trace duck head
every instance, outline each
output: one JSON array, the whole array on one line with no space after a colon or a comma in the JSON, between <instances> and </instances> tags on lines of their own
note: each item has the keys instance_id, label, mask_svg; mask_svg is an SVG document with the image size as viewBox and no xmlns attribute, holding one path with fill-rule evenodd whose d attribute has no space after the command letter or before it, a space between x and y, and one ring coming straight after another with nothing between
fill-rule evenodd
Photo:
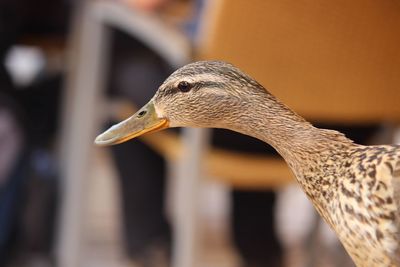
<instances>
[{"instance_id":1,"label":"duck head","mask_svg":"<svg viewBox=\"0 0 400 267\"><path fill-rule=\"evenodd\" d=\"M265 89L253 79L229 63L218 61L199 61L185 66L172 73L158 89L155 95L148 103L129 118L113 126L97 137L95 141L96 145L111 145L121 143L138 136L171 127L207 127L232 129L236 125L240 125L240 121L252 115L245 112L250 105L256 105L255 101L267 93Z\"/></svg>"}]
</instances>

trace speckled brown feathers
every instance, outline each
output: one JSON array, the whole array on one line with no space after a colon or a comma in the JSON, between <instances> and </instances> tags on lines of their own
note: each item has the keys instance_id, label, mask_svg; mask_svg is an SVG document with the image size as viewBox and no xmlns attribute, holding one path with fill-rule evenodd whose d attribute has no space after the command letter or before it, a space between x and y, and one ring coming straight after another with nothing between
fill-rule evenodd
<instances>
[{"instance_id":1,"label":"speckled brown feathers","mask_svg":"<svg viewBox=\"0 0 400 267\"><path fill-rule=\"evenodd\" d=\"M303 171L297 174L299 180L308 175L314 177L310 180L319 180L320 190L304 185L308 180L301 182L306 191L313 202L320 214L332 227L350 255L358 266L400 266L399 255L399 197L395 190L399 177L395 177L394 167L400 163L400 148L396 146L373 146L367 147L354 144L342 150L327 150L325 161L315 164L312 172Z\"/></svg>"},{"instance_id":2,"label":"speckled brown feathers","mask_svg":"<svg viewBox=\"0 0 400 267\"><path fill-rule=\"evenodd\" d=\"M168 119L171 127L208 127L225 128L255 137L269 143L283 156L295 175L297 180L320 214L334 230L357 266L400 266L400 218L399 214L400 200L400 146L363 146L355 144L339 132L316 128L285 106L253 79L230 64L216 61L204 61L190 64L176 71L160 87L153 99L158 116ZM191 85L191 90L180 91L178 84L183 81Z\"/></svg>"}]
</instances>

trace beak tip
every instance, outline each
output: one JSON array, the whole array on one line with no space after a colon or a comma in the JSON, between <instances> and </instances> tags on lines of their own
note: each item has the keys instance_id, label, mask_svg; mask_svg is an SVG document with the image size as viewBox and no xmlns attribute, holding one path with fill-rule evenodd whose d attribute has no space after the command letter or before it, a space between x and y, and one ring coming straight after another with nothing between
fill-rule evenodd
<instances>
[{"instance_id":1,"label":"beak tip","mask_svg":"<svg viewBox=\"0 0 400 267\"><path fill-rule=\"evenodd\" d=\"M104 138L104 134L101 134L97 136L94 141L94 144L100 146L104 146L109 144L110 143L110 139L108 139Z\"/></svg>"},{"instance_id":2,"label":"beak tip","mask_svg":"<svg viewBox=\"0 0 400 267\"><path fill-rule=\"evenodd\" d=\"M100 140L99 141L97 137L94 141L94 144L97 145L101 145L101 141Z\"/></svg>"}]
</instances>

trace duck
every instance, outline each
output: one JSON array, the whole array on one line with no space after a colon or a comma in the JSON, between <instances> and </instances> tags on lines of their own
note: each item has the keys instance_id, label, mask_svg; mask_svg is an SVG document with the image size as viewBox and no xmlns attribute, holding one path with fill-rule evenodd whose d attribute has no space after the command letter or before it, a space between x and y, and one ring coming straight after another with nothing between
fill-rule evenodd
<instances>
[{"instance_id":1,"label":"duck","mask_svg":"<svg viewBox=\"0 0 400 267\"><path fill-rule=\"evenodd\" d=\"M219 61L198 61L186 65L173 72L159 87L152 99L143 107L130 117L115 125L96 137L95 145L114 145L142 135L173 127L191 127L224 128L257 138L272 146L286 161L298 183L320 215L335 232L356 266L400 266L400 145L378 145L368 146L357 144L338 131L317 128L286 106L254 79L230 63Z\"/></svg>"}]
</instances>

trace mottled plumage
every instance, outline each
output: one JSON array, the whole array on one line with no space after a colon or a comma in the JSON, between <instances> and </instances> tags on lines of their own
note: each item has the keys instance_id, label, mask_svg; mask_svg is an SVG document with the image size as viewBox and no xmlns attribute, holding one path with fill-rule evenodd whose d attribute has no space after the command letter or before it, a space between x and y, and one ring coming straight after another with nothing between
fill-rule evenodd
<instances>
[{"instance_id":1,"label":"mottled plumage","mask_svg":"<svg viewBox=\"0 0 400 267\"><path fill-rule=\"evenodd\" d=\"M354 143L339 132L314 127L279 101L252 78L230 64L216 61L203 61L187 65L173 73L160 87L153 99L143 108L130 118L107 131L95 140L100 144L114 144L145 133L168 127L206 127L225 128L258 138L273 146L287 162L302 188L314 205L319 213L334 230L357 266L400 266L400 217L399 213L400 199L400 147L395 145L379 146L363 146ZM185 90L181 90L180 82L185 82ZM143 112L152 114L143 116Z\"/></svg>"}]
</instances>

